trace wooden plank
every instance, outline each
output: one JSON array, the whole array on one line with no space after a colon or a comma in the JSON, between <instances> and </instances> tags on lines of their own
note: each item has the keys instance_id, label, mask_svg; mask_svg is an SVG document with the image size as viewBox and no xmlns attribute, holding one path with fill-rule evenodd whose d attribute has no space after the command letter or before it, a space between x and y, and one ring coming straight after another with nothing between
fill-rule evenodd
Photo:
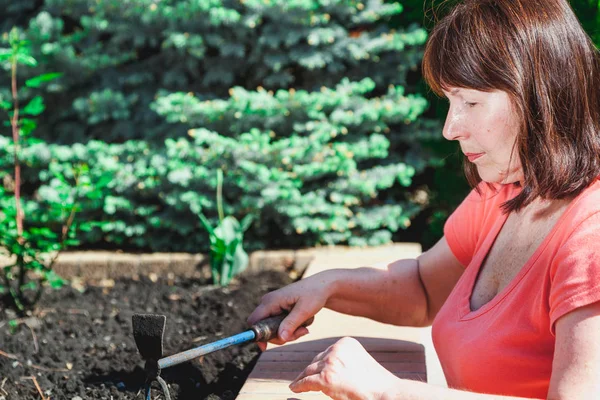
<instances>
[{"instance_id":1,"label":"wooden plank","mask_svg":"<svg viewBox=\"0 0 600 400\"><path fill-rule=\"evenodd\" d=\"M253 371L259 371L263 372L274 371L288 372L288 371L300 373L302 371L310 364L303 361L282 361L280 362L267 362L257 363L253 370ZM394 372L410 372L425 373L425 363L412 363L388 361L380 363L380 364L389 371Z\"/></svg>"},{"instance_id":2,"label":"wooden plank","mask_svg":"<svg viewBox=\"0 0 600 400\"><path fill-rule=\"evenodd\" d=\"M354 339L358 340L368 353L373 351L380 352L415 353L424 353L424 347L422 344L410 341L378 337L369 337L353 336ZM292 342L285 345L269 347L267 352L273 350L282 351L312 351L319 352L323 351L341 339L341 336L319 338L310 340L310 334L305 341Z\"/></svg>"},{"instance_id":3,"label":"wooden plank","mask_svg":"<svg viewBox=\"0 0 600 400\"><path fill-rule=\"evenodd\" d=\"M272 394L293 395L293 392L289 389L289 385L293 379L295 379L298 374L294 375L288 372L281 372L274 375L270 375L265 378L255 378L249 379L240 391L240 396L244 394L256 394L260 393L265 394ZM402 379L406 379L426 382L426 375L417 373L399 373L394 375ZM286 398L281 399L285 400Z\"/></svg>"},{"instance_id":4,"label":"wooden plank","mask_svg":"<svg viewBox=\"0 0 600 400\"><path fill-rule=\"evenodd\" d=\"M254 369L248 379L275 379L288 381L292 381L298 377L303 370L297 371L292 371L288 370L286 371L264 370L261 369L259 370ZM402 375L408 377L404 379L410 379L417 378L425 376L426 372L424 371L425 367L423 367L421 372L415 370L405 371L391 371L394 375L398 376Z\"/></svg>"},{"instance_id":5,"label":"wooden plank","mask_svg":"<svg viewBox=\"0 0 600 400\"><path fill-rule=\"evenodd\" d=\"M264 352L260 357L261 363L264 362L295 361L303 361L308 362L312 361L319 352L311 351L276 351L279 349L275 349ZM370 355L378 362L393 361L400 359L405 362L425 363L425 355L420 352L401 353L390 351L369 351Z\"/></svg>"}]
</instances>

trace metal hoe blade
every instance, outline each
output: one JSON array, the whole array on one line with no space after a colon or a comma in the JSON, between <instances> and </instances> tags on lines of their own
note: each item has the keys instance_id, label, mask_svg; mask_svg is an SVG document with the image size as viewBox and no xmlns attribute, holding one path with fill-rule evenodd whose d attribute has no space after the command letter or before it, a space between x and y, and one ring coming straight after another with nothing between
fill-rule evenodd
<instances>
[{"instance_id":1,"label":"metal hoe blade","mask_svg":"<svg viewBox=\"0 0 600 400\"><path fill-rule=\"evenodd\" d=\"M160 369L158 361L162 356L163 352L163 339L166 323L166 316L162 315L148 314L136 314L132 316L133 334L138 350L146 362L145 364L146 378L146 399L150 400L150 390L153 379L158 381L164 393L167 400L171 400L168 388L165 381L160 376Z\"/></svg>"},{"instance_id":2,"label":"metal hoe blade","mask_svg":"<svg viewBox=\"0 0 600 400\"><path fill-rule=\"evenodd\" d=\"M138 349L140 353L145 360L156 360L156 361L162 357L163 349L163 339L166 323L166 316L162 315L146 314L135 314L132 318L133 335Z\"/></svg>"}]
</instances>

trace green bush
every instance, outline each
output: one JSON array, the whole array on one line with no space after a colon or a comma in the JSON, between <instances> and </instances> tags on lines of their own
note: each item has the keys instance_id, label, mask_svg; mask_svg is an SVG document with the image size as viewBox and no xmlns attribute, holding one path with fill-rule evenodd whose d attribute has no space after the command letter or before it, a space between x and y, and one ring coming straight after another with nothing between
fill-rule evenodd
<instances>
[{"instance_id":1,"label":"green bush","mask_svg":"<svg viewBox=\"0 0 600 400\"><path fill-rule=\"evenodd\" d=\"M256 213L257 219L248 232L249 248L308 246L318 244L376 245L391 241L393 233L410 225L412 219L427 203L416 199L413 179L431 166L440 164L440 158L422 143L439 139L439 123L421 118L428 102L410 88L408 76L417 74L426 32L413 23L402 29L390 29L385 22L402 11L402 5L375 1L329 0L161 1L140 0L136 2L71 0L47 0L39 4L15 2L7 8L3 23L22 22L26 36L39 48L40 67L31 72L62 71L65 76L47 86L48 107L38 133L54 145L28 149L27 196L50 195L46 167L66 172L73 163L85 162L101 196L87 200L80 211L92 228L82 239L82 246L165 251L206 251L209 243L198 235L200 212L216 222L217 208L212 198L216 186L215 170L224 170L227 214L238 217ZM0 167L6 166L10 138L0 145Z\"/></svg>"},{"instance_id":2,"label":"green bush","mask_svg":"<svg viewBox=\"0 0 600 400\"><path fill-rule=\"evenodd\" d=\"M321 86L334 87L345 76L354 82L370 76L382 91L390 84L404 85L407 72L415 69L421 56L421 47L427 35L416 24L404 29L390 30L384 22L402 10L400 3L384 4L380 1L332 0L215 0L199 1L195 0L135 1L46 0L42 2L13 2L3 11L2 32L15 24L21 24L37 52L33 54L42 64L38 69L65 72L64 78L46 88L51 107L40 123L38 135L54 143L67 144L95 139L111 143L139 139L161 143L165 138L185 135L185 131L166 123L148 108L159 90L193 92L205 99L225 98L231 87L238 86L253 90L260 86L269 89L318 90Z\"/></svg>"},{"instance_id":3,"label":"green bush","mask_svg":"<svg viewBox=\"0 0 600 400\"><path fill-rule=\"evenodd\" d=\"M206 251L209 245L197 235L199 214L204 213L215 219L217 206L213 199L216 183L214 170L221 169L225 172L226 214L240 216L255 214L259 218L248 232L249 247L288 247L324 244L376 245L388 242L392 232L410 225L410 220L422 207L402 197L386 201L379 193L394 187L409 187L416 172L435 161L418 153L419 139L437 134L432 127L423 125L419 134L405 132L427 105L419 96L404 95L401 87L390 87L385 95L368 99L366 95L375 88L374 81L366 79L361 82L344 81L335 88L315 92L278 90L276 94L262 90L251 92L235 87L229 100L200 101L195 97L180 93L160 97L152 107L171 121L184 120L204 128L189 129L189 138L167 139L162 146L152 146L142 140L110 145L94 140L85 145L36 147L24 155L32 171L45 169L48 162L56 162L58 169L68 169L71 164L87 160L92 178L99 180L111 175L104 197L80 212L96 227L85 236L86 242L108 241L120 246L147 248L154 250ZM10 161L7 155L1 151L9 146L0 143L0 163ZM396 149L406 148L405 154L391 154L392 142ZM230 138L225 127L242 133ZM287 130L292 114L296 122Z\"/></svg>"}]
</instances>

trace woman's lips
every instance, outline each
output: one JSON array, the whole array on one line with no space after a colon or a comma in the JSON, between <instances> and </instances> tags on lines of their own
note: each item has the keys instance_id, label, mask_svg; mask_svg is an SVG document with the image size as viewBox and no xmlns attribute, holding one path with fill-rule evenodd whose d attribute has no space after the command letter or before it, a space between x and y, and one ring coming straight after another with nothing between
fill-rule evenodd
<instances>
[{"instance_id":1,"label":"woman's lips","mask_svg":"<svg viewBox=\"0 0 600 400\"><path fill-rule=\"evenodd\" d=\"M465 156L470 160L468 161L472 162L484 155L486 153L465 153Z\"/></svg>"}]
</instances>

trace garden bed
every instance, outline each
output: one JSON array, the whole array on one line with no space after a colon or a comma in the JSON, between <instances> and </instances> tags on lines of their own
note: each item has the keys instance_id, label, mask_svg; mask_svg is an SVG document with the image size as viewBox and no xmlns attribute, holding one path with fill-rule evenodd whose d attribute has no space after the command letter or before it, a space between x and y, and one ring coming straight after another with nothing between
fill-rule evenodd
<instances>
[{"instance_id":1,"label":"garden bed","mask_svg":"<svg viewBox=\"0 0 600 400\"><path fill-rule=\"evenodd\" d=\"M135 280L104 281L102 286L87 287L83 293L71 287L66 287L58 291L47 290L35 316L26 320L21 319L16 327L8 322L15 317L6 310L1 310L0 318L0 399L41 399L36 382L47 399L142 399L144 379L143 361L136 348L131 329L131 316L135 313L154 313L167 315L167 324L164 340L164 354L168 355L246 330L246 318L258 303L263 294L292 282L288 274L280 271L264 271L243 276L228 288L217 288L202 280L185 278L159 279L154 283L146 277ZM234 399L258 358L259 350L255 343L231 347L205 356L199 359L164 370L162 375L169 384L172 399Z\"/></svg>"}]
</instances>

